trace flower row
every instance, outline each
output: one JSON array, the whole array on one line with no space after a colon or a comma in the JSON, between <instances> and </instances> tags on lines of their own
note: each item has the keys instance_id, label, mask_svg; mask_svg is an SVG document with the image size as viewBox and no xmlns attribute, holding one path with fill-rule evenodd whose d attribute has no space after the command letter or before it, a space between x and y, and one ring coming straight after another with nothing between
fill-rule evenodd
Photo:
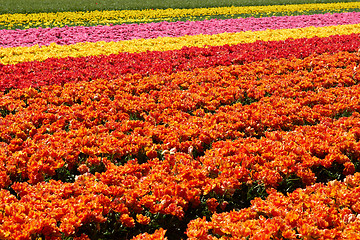
<instances>
[{"instance_id":1,"label":"flower row","mask_svg":"<svg viewBox=\"0 0 360 240\"><path fill-rule=\"evenodd\" d=\"M191 148L194 155L201 155L214 141L250 136L262 137L266 131L283 130L292 130L296 125L315 124L325 119L337 117L359 111L358 107L360 94L358 65L360 60L358 54L341 52L333 55L326 54L301 60L295 59L269 60L238 66L198 69L188 72L180 72L169 75L153 75L149 77L134 75L114 80L95 80L88 82L68 83L63 87L56 85L45 86L36 90L32 88L12 90L6 94L2 93L0 100L0 110L3 118L0 118L1 161L3 161L1 186L7 186L19 178L35 183L55 175L60 168L75 169L84 162L92 166L90 156L103 156L120 163L126 161L128 156L135 156L141 161L156 157L159 152L175 149L182 152L189 152Z\"/></svg>"},{"instance_id":2,"label":"flower row","mask_svg":"<svg viewBox=\"0 0 360 240\"><path fill-rule=\"evenodd\" d=\"M275 17L231 19L219 20L214 19L201 21L175 22L165 22L141 24L125 24L112 26L76 27L54 28L19 30L0 30L0 47L14 47L25 46L29 47L35 45L48 45L51 43L55 43L59 45L66 45L75 44L79 42L94 42L103 41L107 42L127 40L143 38L145 39L161 37L177 37L187 35L196 35L200 34L209 35L218 34L226 32L261 31L268 29L302 28L311 26L315 27L319 27L335 25L354 24L360 23L360 12L352 12L350 13L343 13L290 16Z\"/></svg>"},{"instance_id":3,"label":"flower row","mask_svg":"<svg viewBox=\"0 0 360 240\"><path fill-rule=\"evenodd\" d=\"M356 189L350 190L359 184L359 180L348 178L344 189L351 192L339 192L339 199L329 201L334 198L334 192L339 190L333 182L326 191L318 192L329 200L323 204L330 204L334 207L345 209L348 218L341 218L335 223L331 217L336 217L326 212L318 216L317 221L307 222L312 218L305 216L311 211L318 215L322 203L306 196L316 191L319 185L314 185L304 192L298 190L288 197L294 196L297 206L305 208L296 215L287 215L287 211L291 212L294 206L294 214L300 209L285 201L283 195L273 192L265 202L257 198L250 208L235 212L227 212L220 215L214 215L210 224L204 219L188 219L194 216L190 213L196 208L203 207L209 212L226 211L233 195L245 185L253 185L259 175L264 181L277 178L280 173L289 176L291 171L296 171L304 179L311 179L306 184L313 183L309 169L324 164L327 169L332 161L344 166L344 175L354 173L354 165L344 154L352 155L357 159L360 153L359 142L360 136L359 113L354 116L333 121L325 121L317 126L301 126L290 132L279 131L268 133L266 137L261 139L250 138L233 141L218 142L205 156L195 159L190 154L168 151L161 160L154 158L140 165L136 160L130 160L122 166L117 166L105 159L93 157L92 161L103 162L107 171L93 174L89 173L85 164L81 166L83 175L77 176L72 184L52 180L32 185L25 183L14 183L11 187L16 194L3 189L0 192L0 209L2 210L0 232L3 237L11 239L28 239L42 236L58 238L62 235L75 237L85 233L89 234L95 231L101 232L108 228L117 230L116 235L131 230L135 236L140 226L162 225L167 226L158 216L164 216L166 221L174 218L181 220L194 220L190 224L187 233L189 237L199 238L212 233L221 235L230 234L235 237L251 235L258 229L266 227L272 228L274 223L270 221L263 222L263 217L282 221L282 217L290 221L284 222L282 231L289 236L294 236L294 231L288 231L296 227L301 234L310 233L307 227L332 228L334 223L339 231L356 219L358 209ZM252 218L257 223L253 229L237 228L243 224L251 224ZM273 163L278 161L283 163L279 165ZM317 231L310 234L318 234L322 231Z\"/></svg>"},{"instance_id":4,"label":"flower row","mask_svg":"<svg viewBox=\"0 0 360 240\"><path fill-rule=\"evenodd\" d=\"M198 48L194 47L177 50L161 52L127 53L120 53L115 55L57 59L53 58L48 59L43 62L37 62L21 63L14 65L0 65L0 90L4 91L5 89L14 88L36 87L44 85L59 84L76 81L87 81L100 78L105 79L112 79L129 74L139 74L143 76L156 73L164 73L169 74L177 71L190 70L197 68L206 68L221 65L241 64L268 59L291 58L289 57L303 58L315 53L321 54L326 52L331 53L342 51L356 52L360 47L360 34L352 34L350 35L337 35L325 38L288 39L284 41L258 41L253 43L233 45L217 46L210 46L207 48Z\"/></svg>"},{"instance_id":5,"label":"flower row","mask_svg":"<svg viewBox=\"0 0 360 240\"><path fill-rule=\"evenodd\" d=\"M158 9L111 11L72 12L43 13L23 14L8 14L0 15L0 25L7 29L22 28L34 28L39 26L54 27L62 27L66 25L101 25L129 23L161 21L171 21L178 18L187 18L201 16L226 15L266 13L271 12L285 12L308 11L318 10L335 11L345 11L348 9L355 9L359 8L358 2L348 2L346 3L312 4L286 5L259 6L241 7L196 8L194 9Z\"/></svg>"},{"instance_id":6,"label":"flower row","mask_svg":"<svg viewBox=\"0 0 360 240\"><path fill-rule=\"evenodd\" d=\"M291 29L282 29L258 31L253 32L251 31L231 33L224 33L212 35L201 35L174 37L161 37L154 39L139 39L127 40L116 42L106 42L102 41L93 43L88 42L84 43L79 43L72 45L59 45L52 43L48 46L41 47L37 45L28 47L0 48L0 64L14 64L22 62L39 61L43 61L49 58L79 57L116 54L120 52L130 52L163 51L179 49L186 47L201 47L212 46L233 45L241 43L251 43L257 41L279 41L291 38L296 39L302 38L323 37L327 37L335 35L348 35L354 33L360 33L360 24L345 25L321 27L311 27Z\"/></svg>"},{"instance_id":7,"label":"flower row","mask_svg":"<svg viewBox=\"0 0 360 240\"><path fill-rule=\"evenodd\" d=\"M291 193L286 196L275 191L271 191L269 196L264 200L259 198L254 200L249 208L218 214L214 214L209 222L204 218L199 218L190 222L187 231L187 236L191 239L359 239L360 210L359 205L360 197L359 192L360 174L356 173L355 175L346 177L343 182L337 181L331 181L326 185L320 184L316 184L305 189L299 189Z\"/></svg>"}]
</instances>

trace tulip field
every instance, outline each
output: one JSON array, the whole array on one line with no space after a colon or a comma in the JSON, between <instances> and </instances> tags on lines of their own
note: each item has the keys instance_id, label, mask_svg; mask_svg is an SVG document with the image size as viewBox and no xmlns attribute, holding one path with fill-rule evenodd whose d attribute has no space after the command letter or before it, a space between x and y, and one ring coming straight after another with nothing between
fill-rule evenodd
<instances>
[{"instance_id":1,"label":"tulip field","mask_svg":"<svg viewBox=\"0 0 360 240\"><path fill-rule=\"evenodd\" d=\"M162 239L174 240L287 239L360 239L360 2L343 2L283 4L279 5L160 8L15 13L0 13L0 240L9 240Z\"/></svg>"}]
</instances>

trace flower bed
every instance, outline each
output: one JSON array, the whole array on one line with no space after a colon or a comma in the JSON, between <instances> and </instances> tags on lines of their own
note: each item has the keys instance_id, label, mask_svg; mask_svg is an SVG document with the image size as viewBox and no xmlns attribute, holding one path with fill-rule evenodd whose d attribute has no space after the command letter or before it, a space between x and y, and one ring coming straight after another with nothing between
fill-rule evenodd
<instances>
[{"instance_id":1,"label":"flower bed","mask_svg":"<svg viewBox=\"0 0 360 240\"><path fill-rule=\"evenodd\" d=\"M107 239L111 238L156 239L225 239L316 238L353 239L358 237L357 230L360 141L360 77L359 14L343 9L360 7L356 3L284 6L193 10L188 14L200 15L211 10L214 16L223 11L281 11L306 11L310 8L331 11L338 7L343 13L264 18L253 18L184 22L168 22L106 26L19 30L0 30L8 37L17 38L17 43L0 46L0 203L1 215L0 238L9 239ZM123 11L124 19L139 18L139 14L164 17L170 12L187 12L186 10ZM88 42L88 30L101 34ZM46 35L33 41L37 33ZM68 38L72 30L79 34ZM147 33L156 28L159 32ZM283 20L274 24L273 19Z\"/></svg>"},{"instance_id":2,"label":"flower bed","mask_svg":"<svg viewBox=\"0 0 360 240\"><path fill-rule=\"evenodd\" d=\"M290 38L294 39L320 37L327 37L335 35L348 35L354 33L360 34L360 24L350 24L348 25L341 25L321 27L312 27L289 29L282 29L258 31L250 31L230 33L225 33L210 35L199 35L175 37L174 38L166 37L161 37L153 39L137 39L114 42L106 42L102 41L93 43L89 42L84 43L80 42L73 45L59 45L52 43L48 46L41 46L36 45L28 47L0 48L1 64L14 64L22 62L37 61L43 61L51 57L59 58L70 57L94 56L116 54L120 52L130 52L163 51L180 49L184 47L197 47L212 46L233 45L243 43L252 43L258 41L282 41Z\"/></svg>"},{"instance_id":3,"label":"flower bed","mask_svg":"<svg viewBox=\"0 0 360 240\"><path fill-rule=\"evenodd\" d=\"M81 42L96 42L100 41L111 42L116 42L124 40L139 39L148 39L162 37L178 37L186 35L211 35L223 33L231 33L247 31L263 31L269 29L303 28L312 26L316 27L320 27L336 25L355 24L360 22L360 12L347 12L343 13L290 16L273 17L255 18L223 19L216 19L200 21L176 22L165 22L106 26L84 27L80 26L76 27L54 28L42 28L23 30L0 30L0 47L13 47L39 45L40 46L55 43L61 45L66 45L75 44Z\"/></svg>"}]
</instances>

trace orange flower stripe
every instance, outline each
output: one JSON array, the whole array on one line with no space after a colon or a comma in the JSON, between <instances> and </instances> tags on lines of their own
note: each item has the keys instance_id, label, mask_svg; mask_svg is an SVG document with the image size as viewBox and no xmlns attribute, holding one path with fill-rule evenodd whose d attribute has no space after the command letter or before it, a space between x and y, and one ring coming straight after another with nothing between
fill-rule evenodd
<instances>
[{"instance_id":1,"label":"orange flower stripe","mask_svg":"<svg viewBox=\"0 0 360 240\"><path fill-rule=\"evenodd\" d=\"M203 197L212 195L230 197L245 184L263 183L266 188L277 187L283 179L293 175L298 176L304 186L315 182L317 167L342 166L344 175L351 174L356 170L352 159L358 159L360 152L357 142L360 136L360 94L358 66L360 59L358 53L339 52L333 55L325 54L299 59L266 60L238 66L220 67L179 72L169 75L162 74L145 77L134 75L112 80L96 80L89 82L69 83L62 87L55 85L38 88L17 89L1 93L0 143L1 183L3 188L10 186L17 193L18 199L7 190L0 190L2 217L1 236L6 238L11 235L25 238L42 235L59 237L62 233L69 237L85 226L103 226L110 216L114 216L124 227L133 228L150 224L157 214L169 215L183 220L187 211L202 204L211 212L215 212L220 208L226 208L226 202L219 202L214 198L209 198L203 203ZM247 209L242 211L250 218L259 218L260 225L241 229L238 234L226 229L235 226L231 223L218 233L248 235L256 229L267 229L271 232L278 222L274 219L265 223L263 218ZM59 170L78 174L71 184L52 180L44 182L48 177L59 178ZM209 230L212 224L198 218L189 227L188 236L199 236L192 226L203 225ZM299 232L306 232L308 224L299 226ZM28 182L16 183L19 178ZM106 171L96 172L102 166Z\"/></svg>"},{"instance_id":2,"label":"orange flower stripe","mask_svg":"<svg viewBox=\"0 0 360 240\"><path fill-rule=\"evenodd\" d=\"M266 60L237 66L224 66L143 77L136 74L117 79L107 80L98 79L88 82L68 83L63 86L53 85L34 88L15 89L0 93L0 170L1 180L0 203L1 214L0 237L5 238L30 238L44 235L49 237L74 236L81 229L101 229L111 219L126 229L135 229L146 226L157 220L157 215L172 216L176 219L184 219L188 211L202 205L209 213L226 208L226 201L219 202L214 196L232 197L243 185L262 184L268 189L278 186L285 179L296 174L303 186L316 182L315 172L336 164L343 168L342 175L352 174L355 169L353 159L359 158L360 118L359 110L360 93L358 65L360 61L359 53L340 52L335 54L313 55L303 59ZM271 233L276 227L282 227L276 218L267 221L256 212L244 209L238 219L256 219L256 225L240 228L239 232L232 232L238 222L230 223L222 229L215 229L220 235L224 233L236 236L247 236L259 228ZM207 235L213 225L203 219L197 219L189 226L188 237ZM297 231L305 234L315 224L303 222ZM291 237L292 229L285 226L283 231ZM164 237L165 232L159 230L154 236ZM297 219L294 211L290 226ZM231 216L236 213L231 212L220 216ZM196 232L200 226L207 231ZM15 193L5 189L10 186ZM80 238L87 239L86 233Z\"/></svg>"}]
</instances>

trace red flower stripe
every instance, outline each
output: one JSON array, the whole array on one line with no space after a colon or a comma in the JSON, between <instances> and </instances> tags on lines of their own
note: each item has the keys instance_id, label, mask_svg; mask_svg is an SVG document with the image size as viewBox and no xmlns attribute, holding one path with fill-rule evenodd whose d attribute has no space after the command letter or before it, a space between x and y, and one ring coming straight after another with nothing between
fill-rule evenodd
<instances>
[{"instance_id":1,"label":"red flower stripe","mask_svg":"<svg viewBox=\"0 0 360 240\"><path fill-rule=\"evenodd\" d=\"M234 64L240 64L267 59L274 59L294 57L299 58L304 58L312 54L331 53L342 51L356 52L360 47L360 34L352 34L350 35L335 36L323 38L298 39L294 40L259 42L229 46L201 48L192 47L179 50L160 52L128 53L121 53L116 55L58 59L52 58L42 62L29 62L12 65L0 65L0 91L11 88L16 88L37 87L45 85L58 84L64 84L68 82L88 81L100 78L107 79L111 79L130 74L138 74L145 76L156 73L165 73L169 74L177 71L188 70L218 66L219 65L226 66Z\"/></svg>"}]
</instances>

